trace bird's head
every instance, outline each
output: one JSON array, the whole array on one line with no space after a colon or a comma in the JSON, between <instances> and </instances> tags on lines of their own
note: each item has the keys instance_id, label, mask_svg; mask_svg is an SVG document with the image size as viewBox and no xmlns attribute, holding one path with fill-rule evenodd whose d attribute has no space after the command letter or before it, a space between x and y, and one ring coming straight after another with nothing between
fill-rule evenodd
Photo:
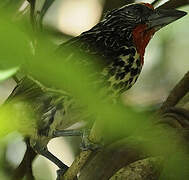
<instances>
[{"instance_id":1,"label":"bird's head","mask_svg":"<svg viewBox=\"0 0 189 180\"><path fill-rule=\"evenodd\" d=\"M118 32L123 39L125 37L124 41L128 41L128 42L132 41L136 48L138 53L139 53L142 61L143 61L144 52L146 47L154 33L163 27L186 15L186 12L181 11L172 9L173 10L155 9L151 4L145 3L136 3L138 4L133 4L127 5L109 12L106 16L104 21L105 25L109 28L111 28Z\"/></svg>"}]
</instances>

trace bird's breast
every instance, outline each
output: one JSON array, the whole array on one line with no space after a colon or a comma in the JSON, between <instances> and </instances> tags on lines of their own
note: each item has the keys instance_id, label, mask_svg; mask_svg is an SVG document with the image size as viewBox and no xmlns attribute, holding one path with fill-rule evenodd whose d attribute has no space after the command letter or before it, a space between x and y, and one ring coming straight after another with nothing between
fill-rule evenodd
<instances>
[{"instance_id":1,"label":"bird's breast","mask_svg":"<svg viewBox=\"0 0 189 180\"><path fill-rule=\"evenodd\" d=\"M131 87L136 81L137 80L142 68L142 64L140 59L140 55L137 52L135 47L131 47L129 48L125 46L124 47L125 51L123 51L123 53L114 59L108 66L104 68L103 73L102 73L105 78L107 82L108 90L117 95L118 94L122 93Z\"/></svg>"}]
</instances>

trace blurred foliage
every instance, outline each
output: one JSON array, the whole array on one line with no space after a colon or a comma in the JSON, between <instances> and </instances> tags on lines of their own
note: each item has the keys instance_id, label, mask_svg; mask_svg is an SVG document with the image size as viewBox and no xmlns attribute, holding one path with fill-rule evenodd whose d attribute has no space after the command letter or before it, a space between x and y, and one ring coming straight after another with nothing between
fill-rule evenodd
<instances>
[{"instance_id":1,"label":"blurred foliage","mask_svg":"<svg viewBox=\"0 0 189 180\"><path fill-rule=\"evenodd\" d=\"M18 0L14 1L10 0L3 0L5 1L1 1L0 4L0 8L7 9L5 10L10 12L8 13L12 12L13 13L14 12L15 13L19 8L24 1L25 0Z\"/></svg>"},{"instance_id":2,"label":"blurred foliage","mask_svg":"<svg viewBox=\"0 0 189 180\"><path fill-rule=\"evenodd\" d=\"M121 103L115 104L108 100L102 100L103 97L106 97L106 91L101 91L102 87L96 87L96 85L90 82L96 82L99 77L91 77L90 74L95 74L95 67L86 68L79 63L84 58L83 55L78 56L76 60L71 61L66 57L58 55L54 53L54 46L45 40L44 34L40 34L37 38L38 44L37 43L35 54L32 54L30 43L31 44L30 29L26 30L23 23L12 23L5 12L1 11L0 14L0 40L1 44L0 61L0 68L8 71L6 77L15 74L8 72L11 68L20 67L22 71L27 75L30 75L48 87L53 87L61 90L65 90L75 98L78 106L83 105L84 113L88 113L93 115L101 125L104 133L104 138L107 142L130 135L132 137L130 142L126 143L134 143L138 141L143 141L144 143L142 147L138 147L144 151L149 152L153 155L163 155L167 157L167 166L165 166L165 172L162 177L162 179L171 180L188 179L189 175L189 163L188 158L185 153L185 149L174 132L169 129L165 129L160 127L155 127L149 119L149 114L138 112L130 106L124 106ZM35 131L35 115L33 114L29 103L20 101L17 99L11 104L6 104L0 108L0 136L2 137L13 131L19 131L25 135L29 135ZM68 51L72 51L70 48Z\"/></svg>"},{"instance_id":3,"label":"blurred foliage","mask_svg":"<svg viewBox=\"0 0 189 180\"><path fill-rule=\"evenodd\" d=\"M11 102L12 103L7 103L3 105L0 109L0 120L1 124L0 131L0 138L16 130L24 135L29 135L33 134L35 129L36 129L36 124L35 120L36 118L32 111L31 112L32 107L29 103L21 101L18 99Z\"/></svg>"},{"instance_id":4,"label":"blurred foliage","mask_svg":"<svg viewBox=\"0 0 189 180\"><path fill-rule=\"evenodd\" d=\"M14 67L14 68L4 70L0 70L0 82L1 82L9 78L15 74L18 70L19 68L18 67Z\"/></svg>"}]
</instances>

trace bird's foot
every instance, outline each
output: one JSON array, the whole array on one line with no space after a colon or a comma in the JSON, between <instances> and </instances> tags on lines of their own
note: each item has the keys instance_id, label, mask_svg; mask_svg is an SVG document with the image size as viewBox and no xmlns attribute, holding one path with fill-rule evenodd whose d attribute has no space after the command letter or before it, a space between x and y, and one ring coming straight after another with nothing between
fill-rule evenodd
<instances>
[{"instance_id":1,"label":"bird's foot","mask_svg":"<svg viewBox=\"0 0 189 180\"><path fill-rule=\"evenodd\" d=\"M54 137L58 137L75 136L81 136L82 142L81 140L81 144L80 146L81 150L85 151L88 150L93 150L93 151L98 149L103 146L102 145L97 143L92 143L94 142L90 141L89 137L90 133L90 129L85 129L79 130L75 129L77 130L58 130L54 131L52 136Z\"/></svg>"},{"instance_id":2,"label":"bird's foot","mask_svg":"<svg viewBox=\"0 0 189 180\"><path fill-rule=\"evenodd\" d=\"M82 130L72 129L74 130L57 130L53 131L52 136L52 138L59 137L75 136L82 136L83 132Z\"/></svg>"},{"instance_id":3,"label":"bird's foot","mask_svg":"<svg viewBox=\"0 0 189 180\"><path fill-rule=\"evenodd\" d=\"M89 137L90 133L90 130L88 129L84 129L82 135L82 141L80 147L82 151L90 150L94 151L101 148L103 145L104 144L97 143L93 143L95 142L90 141Z\"/></svg>"}]
</instances>

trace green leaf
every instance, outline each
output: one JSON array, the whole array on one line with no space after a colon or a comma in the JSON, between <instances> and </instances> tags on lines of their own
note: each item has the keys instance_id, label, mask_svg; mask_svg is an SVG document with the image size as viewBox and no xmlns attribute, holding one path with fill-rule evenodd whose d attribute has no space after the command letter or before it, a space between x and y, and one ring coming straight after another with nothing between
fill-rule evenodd
<instances>
[{"instance_id":1,"label":"green leaf","mask_svg":"<svg viewBox=\"0 0 189 180\"><path fill-rule=\"evenodd\" d=\"M20 99L14 99L14 100L8 103L7 103L0 107L0 138L1 138L12 132L17 131L21 133L23 134L21 135L33 135L36 128L35 126L36 124L35 119L36 121L36 116L32 110L32 106L30 103L23 101L18 100Z\"/></svg>"},{"instance_id":2,"label":"green leaf","mask_svg":"<svg viewBox=\"0 0 189 180\"><path fill-rule=\"evenodd\" d=\"M15 67L8 69L4 70L0 70L0 82L1 82L9 78L15 74L16 74L16 73L19 69L19 67Z\"/></svg>"}]
</instances>

